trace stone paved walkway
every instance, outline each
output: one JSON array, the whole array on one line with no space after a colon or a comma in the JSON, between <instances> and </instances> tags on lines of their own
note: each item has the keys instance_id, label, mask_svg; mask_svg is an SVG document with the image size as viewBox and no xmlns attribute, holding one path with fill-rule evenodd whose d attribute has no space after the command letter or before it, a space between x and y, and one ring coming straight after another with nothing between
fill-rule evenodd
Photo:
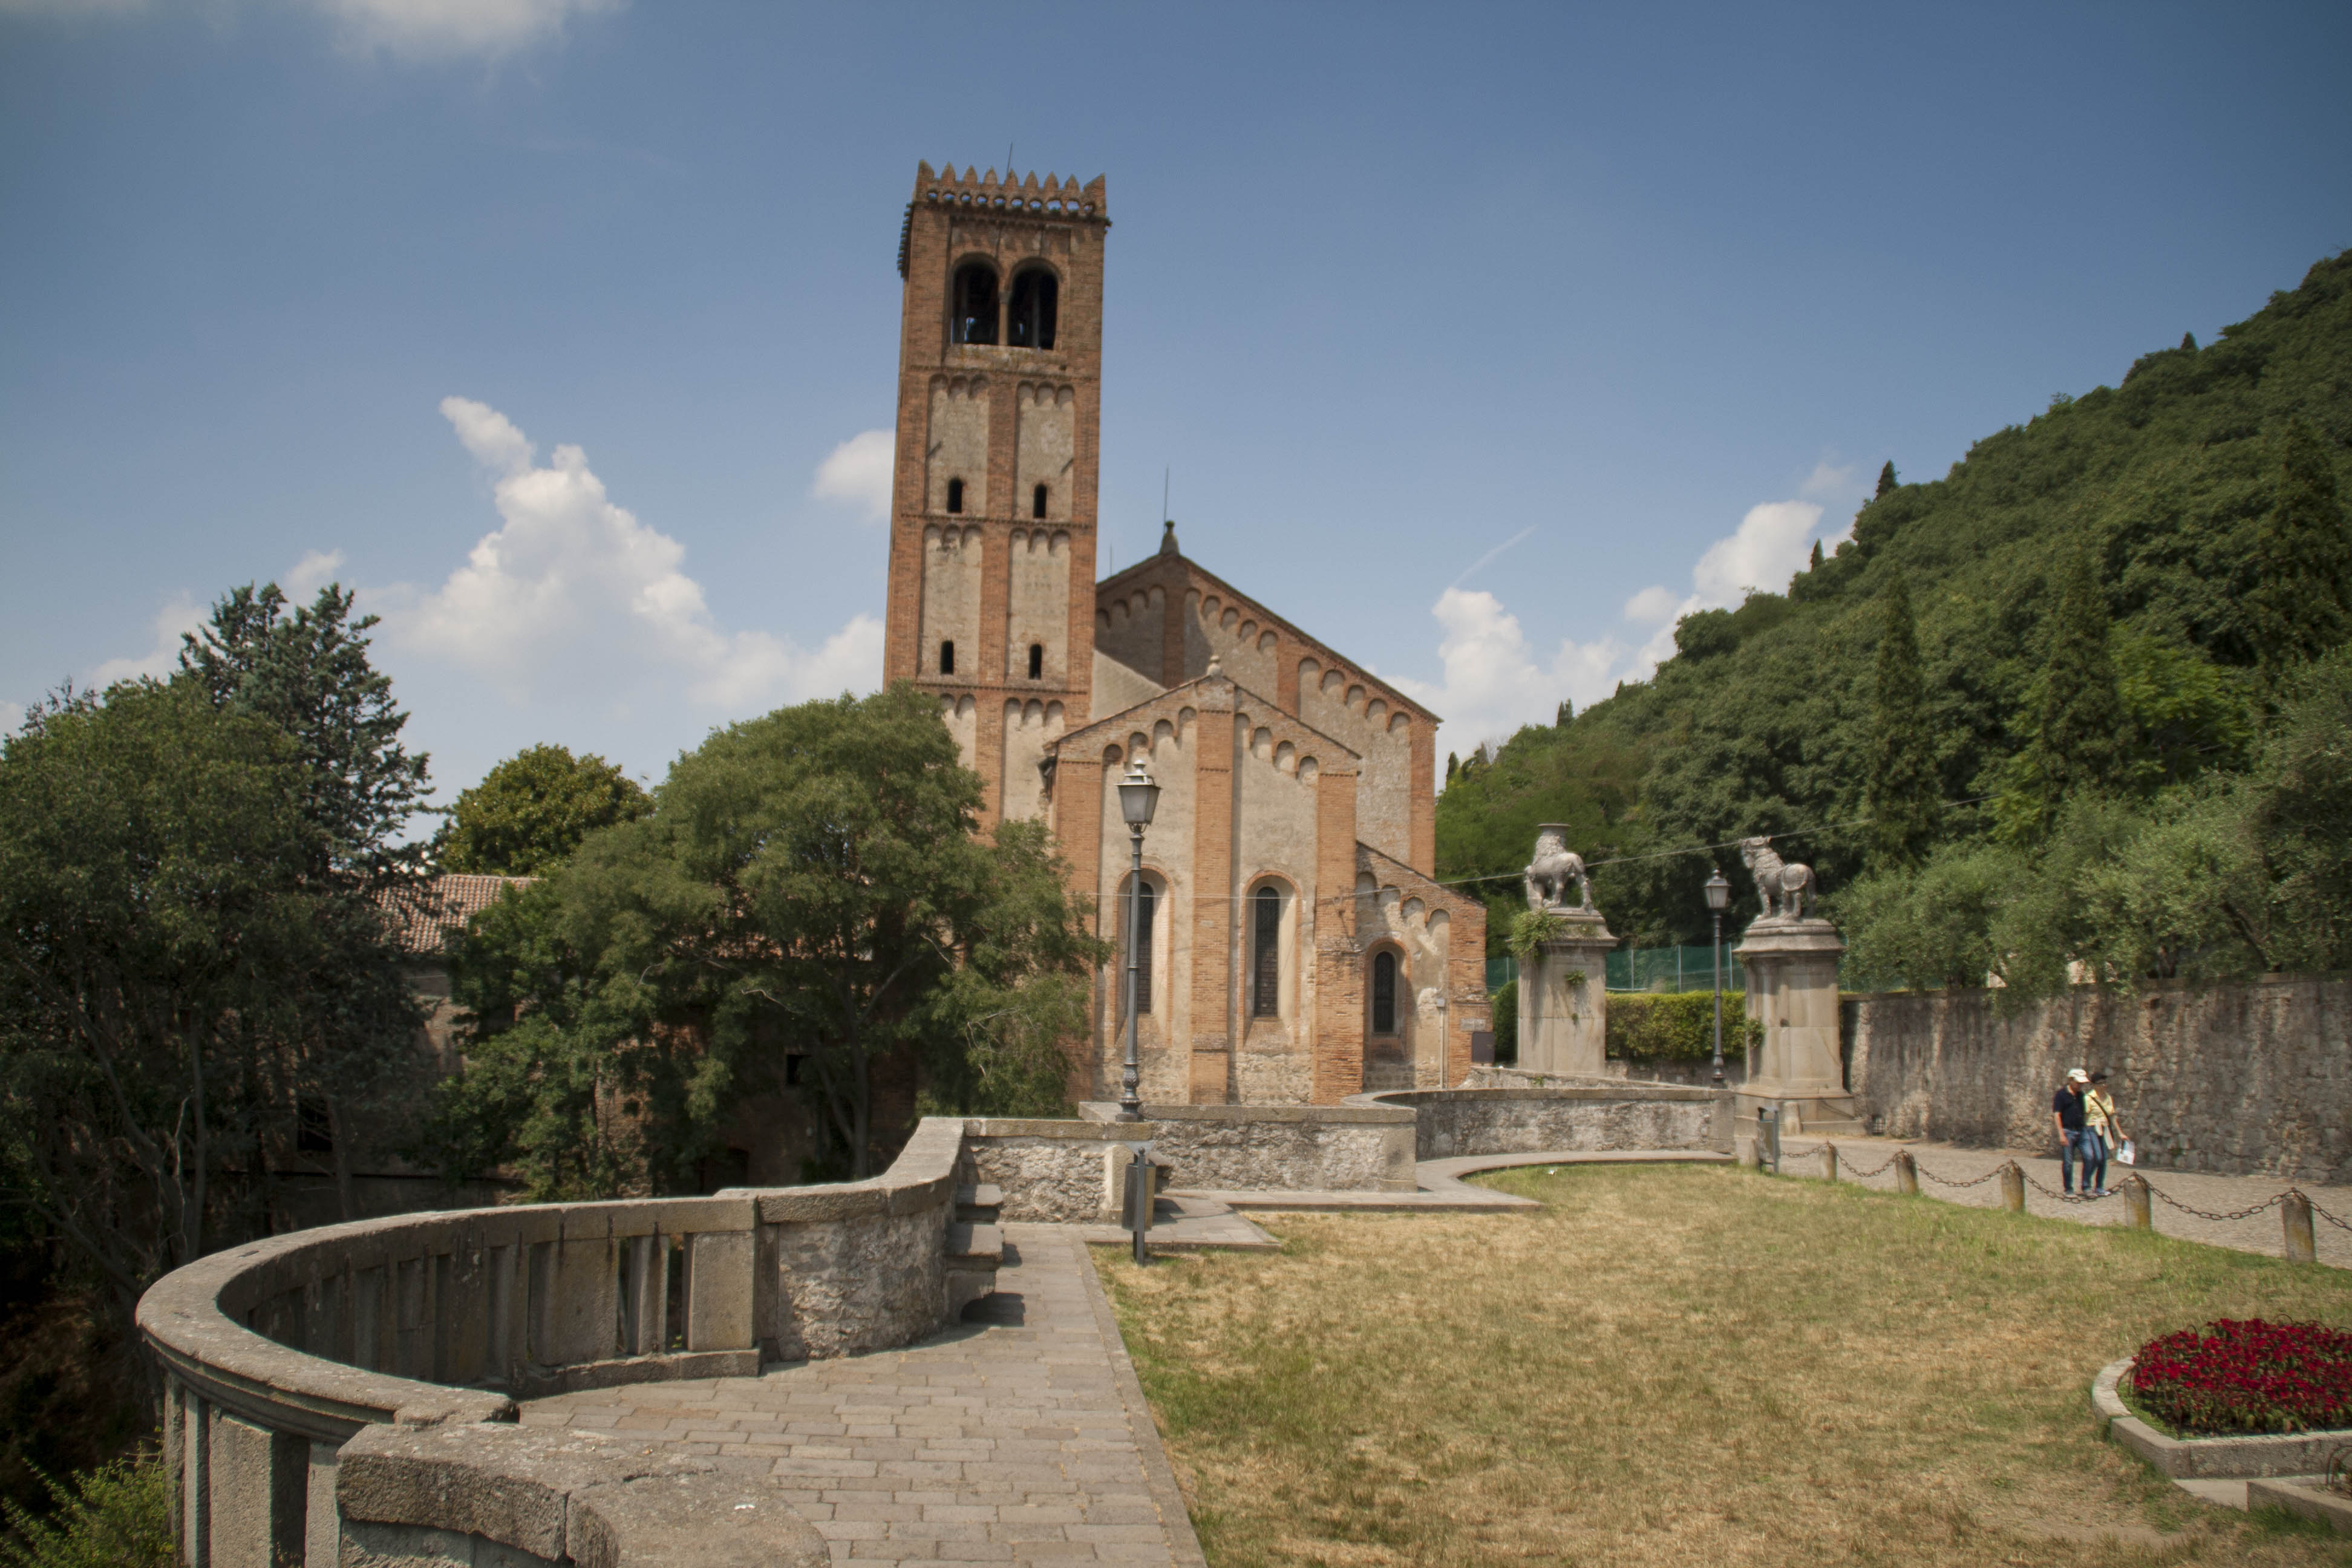
<instances>
[{"instance_id":1,"label":"stone paved walkway","mask_svg":"<svg viewBox=\"0 0 2352 1568\"><path fill-rule=\"evenodd\" d=\"M984 1311L991 1317L901 1351L786 1366L757 1377L646 1384L538 1399L522 1405L524 1424L643 1435L648 1445L718 1458L720 1464L774 1478L845 1563L1129 1563L1197 1566L1204 1562L1099 1282L1072 1227L1008 1224L1004 1264Z\"/></svg>"},{"instance_id":2,"label":"stone paved walkway","mask_svg":"<svg viewBox=\"0 0 2352 1568\"><path fill-rule=\"evenodd\" d=\"M2053 1193L2063 1190L2058 1161L2037 1153L1857 1137L1838 1137L1841 1181L1855 1180L1855 1170L1875 1171L1860 1184L1891 1192L1895 1182L1892 1169L1880 1171L1897 1148L1910 1147L1922 1171L1922 1194L1973 1206L1999 1206L2000 1188L1997 1179L1959 1189L1937 1183L1973 1181L2014 1158L2033 1181ZM2273 1176L2224 1176L2141 1167L2139 1172L2161 1194L2205 1214L2228 1214L2259 1205L2290 1187L2298 1188L2319 1208L2352 1224L2352 1188L2315 1185ZM2154 1226L2161 1234L2276 1257L2284 1255L2283 1220L2275 1205L2243 1219L2215 1220L2187 1213L2158 1197L2150 1202ZM2070 1204L2036 1190L2030 1181L2026 1196L2028 1213L2094 1225L2121 1225L2127 1216L2121 1196ZM2352 1268L2352 1232L2315 1215L2313 1226L2319 1262ZM1790 1139L1782 1161L1784 1173L1800 1176L1818 1174L1820 1139ZM2108 1181L2118 1184L2130 1169L2110 1164Z\"/></svg>"}]
</instances>

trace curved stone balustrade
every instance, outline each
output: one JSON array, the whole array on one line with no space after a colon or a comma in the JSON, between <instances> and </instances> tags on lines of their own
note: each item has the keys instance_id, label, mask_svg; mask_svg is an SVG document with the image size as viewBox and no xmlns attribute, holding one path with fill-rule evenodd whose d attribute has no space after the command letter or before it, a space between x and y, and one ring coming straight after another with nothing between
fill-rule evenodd
<instances>
[{"instance_id":1,"label":"curved stone balustrade","mask_svg":"<svg viewBox=\"0 0 2352 1568\"><path fill-rule=\"evenodd\" d=\"M344 1552L337 1471L345 1446L369 1427L464 1427L512 1421L515 1397L661 1379L755 1374L762 1360L839 1355L900 1345L933 1332L990 1288L998 1247L992 1230L954 1222L956 1167L963 1149L962 1122L927 1118L887 1173L865 1182L793 1189L733 1189L715 1196L520 1206L393 1217L291 1233L207 1256L160 1280L139 1303L138 1325L166 1371L165 1445L184 1561L198 1568L340 1563ZM601 1562L648 1563L641 1542ZM373 1525L446 1526L371 1518Z\"/></svg>"}]
</instances>

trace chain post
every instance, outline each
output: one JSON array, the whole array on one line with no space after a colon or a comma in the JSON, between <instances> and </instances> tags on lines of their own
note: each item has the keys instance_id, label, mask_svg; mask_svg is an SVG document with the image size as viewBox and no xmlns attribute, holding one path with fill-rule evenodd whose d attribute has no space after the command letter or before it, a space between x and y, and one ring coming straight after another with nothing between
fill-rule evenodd
<instances>
[{"instance_id":1,"label":"chain post","mask_svg":"<svg viewBox=\"0 0 2352 1568\"><path fill-rule=\"evenodd\" d=\"M2121 1190L2126 1205L2126 1227L2146 1231L2152 1231L2151 1187L2144 1177L2135 1172L2126 1176L2121 1184Z\"/></svg>"},{"instance_id":2,"label":"chain post","mask_svg":"<svg viewBox=\"0 0 2352 1568\"><path fill-rule=\"evenodd\" d=\"M2282 1207L2285 1258L2292 1262L2312 1263L2316 1261L2315 1237L2314 1228L2312 1205L2309 1199L2298 1190L2290 1188L2284 1197Z\"/></svg>"},{"instance_id":3,"label":"chain post","mask_svg":"<svg viewBox=\"0 0 2352 1568\"><path fill-rule=\"evenodd\" d=\"M1824 1180L1833 1184L1839 1180L1839 1153L1833 1142L1824 1141L1821 1150Z\"/></svg>"},{"instance_id":4,"label":"chain post","mask_svg":"<svg viewBox=\"0 0 2352 1568\"><path fill-rule=\"evenodd\" d=\"M1916 1196L1919 1192L1919 1179L1916 1158L1908 1149L1899 1149L1894 1157L1897 1192L1902 1194Z\"/></svg>"},{"instance_id":5,"label":"chain post","mask_svg":"<svg viewBox=\"0 0 2352 1568\"><path fill-rule=\"evenodd\" d=\"M2025 1177L2022 1169L2013 1160L2000 1169L2002 1207L2011 1213L2021 1214L2025 1213Z\"/></svg>"}]
</instances>

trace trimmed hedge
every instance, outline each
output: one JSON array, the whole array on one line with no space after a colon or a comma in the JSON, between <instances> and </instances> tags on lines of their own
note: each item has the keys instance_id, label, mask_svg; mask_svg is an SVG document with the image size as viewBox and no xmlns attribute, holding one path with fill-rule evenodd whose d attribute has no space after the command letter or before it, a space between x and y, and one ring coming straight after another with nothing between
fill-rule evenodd
<instances>
[{"instance_id":1,"label":"trimmed hedge","mask_svg":"<svg viewBox=\"0 0 2352 1568\"><path fill-rule=\"evenodd\" d=\"M1517 1060L1517 978L1503 984L1492 996L1492 1028L1495 1037L1496 1061L1497 1065L1515 1066Z\"/></svg>"},{"instance_id":2,"label":"trimmed hedge","mask_svg":"<svg viewBox=\"0 0 2352 1568\"><path fill-rule=\"evenodd\" d=\"M1605 1048L1610 1058L1710 1059L1713 1052L1713 991L1666 994L1612 992L1607 998ZM1724 1052L1727 1060L1742 1059L1748 1043L1761 1043L1761 1026L1746 1020L1743 992L1723 992Z\"/></svg>"}]
</instances>

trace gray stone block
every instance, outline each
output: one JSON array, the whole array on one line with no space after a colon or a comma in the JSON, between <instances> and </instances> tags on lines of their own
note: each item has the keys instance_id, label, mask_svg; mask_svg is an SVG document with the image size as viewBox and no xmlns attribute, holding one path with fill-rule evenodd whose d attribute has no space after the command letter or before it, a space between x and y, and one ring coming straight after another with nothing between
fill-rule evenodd
<instances>
[{"instance_id":1,"label":"gray stone block","mask_svg":"<svg viewBox=\"0 0 2352 1568\"><path fill-rule=\"evenodd\" d=\"M754 1240L749 1230L693 1236L689 1242L686 1334L688 1350L694 1352L748 1349L753 1344Z\"/></svg>"}]
</instances>

